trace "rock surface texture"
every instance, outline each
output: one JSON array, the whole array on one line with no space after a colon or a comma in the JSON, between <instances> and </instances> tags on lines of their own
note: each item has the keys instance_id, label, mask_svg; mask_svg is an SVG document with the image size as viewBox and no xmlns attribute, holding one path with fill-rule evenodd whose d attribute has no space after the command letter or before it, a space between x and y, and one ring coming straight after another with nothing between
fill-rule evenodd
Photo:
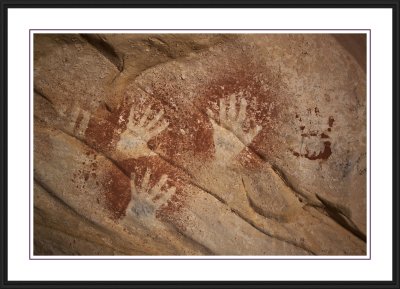
<instances>
[{"instance_id":1,"label":"rock surface texture","mask_svg":"<svg viewBox=\"0 0 400 289\"><path fill-rule=\"evenodd\" d=\"M34 254L39 255L366 255L366 103L365 38L359 35L285 34L35 34L34 42Z\"/></svg>"}]
</instances>

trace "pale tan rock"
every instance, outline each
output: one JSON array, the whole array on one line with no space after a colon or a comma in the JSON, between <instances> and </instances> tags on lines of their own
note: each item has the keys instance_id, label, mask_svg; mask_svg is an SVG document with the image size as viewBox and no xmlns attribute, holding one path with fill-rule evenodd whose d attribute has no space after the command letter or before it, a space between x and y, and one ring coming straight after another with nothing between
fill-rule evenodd
<instances>
[{"instance_id":1,"label":"pale tan rock","mask_svg":"<svg viewBox=\"0 0 400 289\"><path fill-rule=\"evenodd\" d=\"M330 35L189 35L106 34L66 36L59 35L35 36L35 157L35 179L45 190L38 188L35 192L35 228L35 243L40 254L204 255L362 255L366 253L366 185L365 168L366 146L366 118L365 73L357 60ZM70 230L57 227L74 225L80 217L83 221L82 229L72 235ZM97 232L94 238L83 238L89 232ZM92 244L98 242L103 249L95 250ZM64 58L73 63L72 68L62 62ZM53 216L51 223L39 216ZM80 240L71 247L69 240Z\"/></svg>"},{"instance_id":2,"label":"pale tan rock","mask_svg":"<svg viewBox=\"0 0 400 289\"><path fill-rule=\"evenodd\" d=\"M112 62L100 53L78 34L35 34L34 39L34 90L51 101L54 107L59 113L69 114L71 107L76 106L82 109L91 111L96 109L99 105L108 105L108 102L112 103L112 93L109 87L118 74L118 70Z\"/></svg>"}]
</instances>

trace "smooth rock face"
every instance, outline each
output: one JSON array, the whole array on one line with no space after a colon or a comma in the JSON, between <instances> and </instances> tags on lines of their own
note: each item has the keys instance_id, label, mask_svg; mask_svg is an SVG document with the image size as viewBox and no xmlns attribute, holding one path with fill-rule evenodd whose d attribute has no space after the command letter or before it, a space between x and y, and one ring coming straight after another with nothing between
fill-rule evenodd
<instances>
[{"instance_id":1,"label":"smooth rock face","mask_svg":"<svg viewBox=\"0 0 400 289\"><path fill-rule=\"evenodd\" d=\"M366 102L365 39L362 35L286 34L111 34L67 35L35 34L34 42L34 254L39 255L366 255Z\"/></svg>"}]
</instances>

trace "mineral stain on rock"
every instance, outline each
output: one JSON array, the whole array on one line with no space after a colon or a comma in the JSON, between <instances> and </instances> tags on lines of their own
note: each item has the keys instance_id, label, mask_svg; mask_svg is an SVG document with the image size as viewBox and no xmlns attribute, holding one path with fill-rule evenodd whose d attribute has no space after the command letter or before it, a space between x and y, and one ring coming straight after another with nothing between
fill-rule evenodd
<instances>
[{"instance_id":1,"label":"mineral stain on rock","mask_svg":"<svg viewBox=\"0 0 400 289\"><path fill-rule=\"evenodd\" d=\"M129 178L121 172L112 167L107 173L107 177L102 182L104 186L104 192L106 207L108 210L112 219L119 219L125 215L125 211L128 204L130 200L130 185Z\"/></svg>"},{"instance_id":2,"label":"mineral stain on rock","mask_svg":"<svg viewBox=\"0 0 400 289\"><path fill-rule=\"evenodd\" d=\"M365 102L365 73L353 56L355 50L346 48L333 34L102 34L80 35L34 34L34 72L35 106L34 110L35 254L74 255L321 255L366 255L366 199L365 176L366 143L362 137L366 127ZM351 106L350 94L356 98L359 107ZM354 42L364 38L355 37Z\"/></svg>"}]
</instances>

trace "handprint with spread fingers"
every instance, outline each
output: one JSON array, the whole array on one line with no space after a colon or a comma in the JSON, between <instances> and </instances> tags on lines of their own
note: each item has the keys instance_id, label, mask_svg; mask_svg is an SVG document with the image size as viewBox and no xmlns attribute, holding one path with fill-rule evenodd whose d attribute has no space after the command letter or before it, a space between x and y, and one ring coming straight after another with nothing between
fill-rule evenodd
<instances>
[{"instance_id":1,"label":"handprint with spread fingers","mask_svg":"<svg viewBox=\"0 0 400 289\"><path fill-rule=\"evenodd\" d=\"M134 114L134 107L131 108L126 130L120 135L120 139L118 143L116 148L118 152L123 154L124 157L139 158L137 157L155 155L154 151L151 151L147 144L148 141L159 134L167 128L169 124L168 121L162 119L165 111L161 110L157 113L153 112L150 104L146 109L143 115L139 121L135 123ZM152 119L149 118L152 114L154 115Z\"/></svg>"},{"instance_id":2,"label":"handprint with spread fingers","mask_svg":"<svg viewBox=\"0 0 400 289\"><path fill-rule=\"evenodd\" d=\"M151 171L147 169L142 181L140 185L137 184L134 173L131 174L131 194L132 196L130 204L128 206L127 213L137 219L156 218L156 213L158 209L168 202L169 199L175 194L176 188L173 186L168 186L168 177L166 174L162 175L158 182L152 187L150 185Z\"/></svg>"},{"instance_id":3,"label":"handprint with spread fingers","mask_svg":"<svg viewBox=\"0 0 400 289\"><path fill-rule=\"evenodd\" d=\"M216 157L219 158L224 159L233 157L240 153L244 147L251 143L255 136L261 131L262 127L257 125L246 132L244 128L246 118L247 102L245 98L241 97L237 99L235 93L229 96L229 105L227 105L226 100L221 98L219 101L219 126L215 120L216 118L211 110L207 108L207 113L213 126L214 132L214 141L216 149ZM236 108L239 101L239 109ZM227 133L228 130L231 133Z\"/></svg>"}]
</instances>

